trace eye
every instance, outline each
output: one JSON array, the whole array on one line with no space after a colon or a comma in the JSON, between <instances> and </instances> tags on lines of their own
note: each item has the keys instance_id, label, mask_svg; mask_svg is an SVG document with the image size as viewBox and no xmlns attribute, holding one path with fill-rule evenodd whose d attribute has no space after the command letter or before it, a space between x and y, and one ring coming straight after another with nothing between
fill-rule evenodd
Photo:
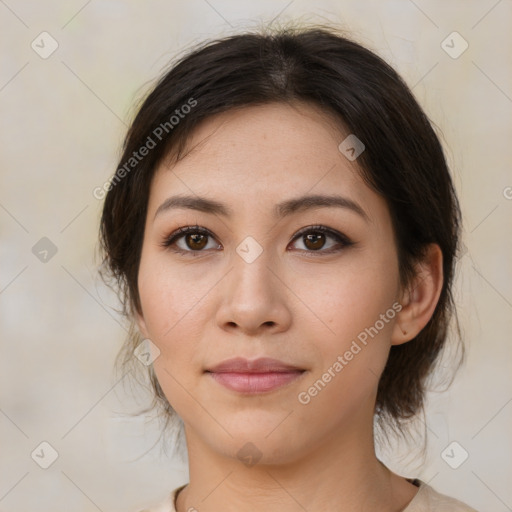
<instances>
[{"instance_id":1,"label":"eye","mask_svg":"<svg viewBox=\"0 0 512 512\"><path fill-rule=\"evenodd\" d=\"M319 253L318 255L334 253L354 244L348 237L341 233L321 225L305 227L295 235L292 242L301 239L305 248L300 250L311 256L317 256L315 252ZM198 256L207 249L217 249L221 248L220 244L213 244L215 247L208 247L209 242L208 238L214 238L210 231L197 225L195 226L188 226L179 228L161 242L162 246L170 249L175 252L194 256ZM327 250L323 250L328 239L334 241ZM178 242L182 242L181 247Z\"/></svg>"},{"instance_id":2,"label":"eye","mask_svg":"<svg viewBox=\"0 0 512 512\"><path fill-rule=\"evenodd\" d=\"M321 225L305 227L296 234L293 240L301 240L305 248L306 249L300 249L312 254L308 254L308 256L317 256L316 252L320 254L329 254L341 251L344 248L355 244L346 235ZM326 240L330 239L335 241L325 251Z\"/></svg>"},{"instance_id":3,"label":"eye","mask_svg":"<svg viewBox=\"0 0 512 512\"><path fill-rule=\"evenodd\" d=\"M204 252L203 249L207 248L208 242L208 237L213 238L213 235L207 230L196 225L197 226L188 226L180 228L164 239L161 246L171 248L174 244L177 247L172 249L172 250L179 253L184 253L188 254L192 253L193 256L197 256L199 252ZM181 247L177 242L182 240L183 239L184 243Z\"/></svg>"}]
</instances>

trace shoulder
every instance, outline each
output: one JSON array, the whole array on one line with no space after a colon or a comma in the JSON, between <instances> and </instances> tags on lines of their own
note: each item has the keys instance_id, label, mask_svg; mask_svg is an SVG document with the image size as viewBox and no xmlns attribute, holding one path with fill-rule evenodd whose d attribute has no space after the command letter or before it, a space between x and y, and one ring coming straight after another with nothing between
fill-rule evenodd
<instances>
[{"instance_id":1,"label":"shoulder","mask_svg":"<svg viewBox=\"0 0 512 512\"><path fill-rule=\"evenodd\" d=\"M478 512L464 503L458 500L437 492L430 486L422 481L418 481L419 485L419 491L403 512Z\"/></svg>"},{"instance_id":2,"label":"shoulder","mask_svg":"<svg viewBox=\"0 0 512 512\"><path fill-rule=\"evenodd\" d=\"M178 494L187 484L178 487L171 492L166 498L166 499L156 505L149 507L137 512L176 512L175 503L176 498Z\"/></svg>"}]
</instances>

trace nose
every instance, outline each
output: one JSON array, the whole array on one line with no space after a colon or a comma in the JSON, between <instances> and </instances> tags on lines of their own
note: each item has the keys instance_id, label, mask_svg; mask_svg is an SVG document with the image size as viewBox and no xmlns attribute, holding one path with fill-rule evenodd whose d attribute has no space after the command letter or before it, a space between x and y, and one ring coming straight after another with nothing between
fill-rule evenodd
<instances>
[{"instance_id":1,"label":"nose","mask_svg":"<svg viewBox=\"0 0 512 512\"><path fill-rule=\"evenodd\" d=\"M290 298L291 293L279 271L278 265L274 265L264 251L257 259L249 263L237 254L233 257L233 267L224 280L221 303L217 312L217 325L224 330L233 331L239 331L249 336L256 336L270 332L275 333L287 330L290 326L292 317L288 302Z\"/></svg>"}]
</instances>

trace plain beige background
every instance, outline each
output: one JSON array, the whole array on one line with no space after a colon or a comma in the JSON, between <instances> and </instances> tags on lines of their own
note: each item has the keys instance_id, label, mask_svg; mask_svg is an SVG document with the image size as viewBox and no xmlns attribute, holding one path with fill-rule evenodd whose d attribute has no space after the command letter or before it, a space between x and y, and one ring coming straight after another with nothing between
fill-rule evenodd
<instances>
[{"instance_id":1,"label":"plain beige background","mask_svg":"<svg viewBox=\"0 0 512 512\"><path fill-rule=\"evenodd\" d=\"M125 325L117 313L115 296L98 280L95 253L101 202L92 195L115 171L120 145L136 101L170 60L192 43L254 27L265 22L283 23L290 19L339 24L397 68L441 132L463 209L465 253L457 271L456 294L468 358L448 393L432 393L427 411L428 446L424 461L411 451L398 458L383 452L385 461L402 474L421 478L440 491L458 497L481 511L512 511L511 461L512 279L512 179L510 154L512 99L511 37L512 7L510 0L415 0L259 1L212 0L168 1L0 1L3 64L0 72L1 136L0 241L1 387L0 418L1 449L0 511L132 511L159 500L174 487L187 481L186 463L162 454L157 439L158 425L122 416L133 408L121 382L112 375L113 359L123 340ZM59 455L47 470L41 467Z\"/></svg>"}]
</instances>

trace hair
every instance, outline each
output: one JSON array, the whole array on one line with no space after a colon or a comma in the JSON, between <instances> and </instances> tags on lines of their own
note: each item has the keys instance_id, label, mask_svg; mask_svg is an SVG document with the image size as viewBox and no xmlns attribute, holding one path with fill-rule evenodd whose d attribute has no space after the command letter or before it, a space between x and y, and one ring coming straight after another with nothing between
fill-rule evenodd
<instances>
[{"instance_id":1,"label":"hair","mask_svg":"<svg viewBox=\"0 0 512 512\"><path fill-rule=\"evenodd\" d=\"M434 314L421 332L410 342L392 347L378 386L375 413L378 424L402 433L404 424L423 410L429 376L447 339L451 317L455 312L452 288L460 231L460 209L441 144L429 120L406 84L392 67L376 54L333 29L315 26L246 32L203 43L179 59L159 80L144 100L127 132L118 168L108 188L101 217L100 240L103 259L100 274L114 284L123 306L123 313L131 322L129 335L118 357L118 365L132 368L134 349L142 339L134 325L133 313L142 311L137 282L151 180L160 162L171 155L181 158L188 139L201 120L232 109L275 103L305 103L319 107L364 143L365 150L356 161L364 182L386 200L393 224L401 285L410 286L416 276L416 264L422 260L428 244L439 244L443 257L443 285ZM168 421L177 415L168 402L150 365L149 375L154 395L154 405L162 405ZM151 140L154 144L143 158L135 158L134 154Z\"/></svg>"}]
</instances>

